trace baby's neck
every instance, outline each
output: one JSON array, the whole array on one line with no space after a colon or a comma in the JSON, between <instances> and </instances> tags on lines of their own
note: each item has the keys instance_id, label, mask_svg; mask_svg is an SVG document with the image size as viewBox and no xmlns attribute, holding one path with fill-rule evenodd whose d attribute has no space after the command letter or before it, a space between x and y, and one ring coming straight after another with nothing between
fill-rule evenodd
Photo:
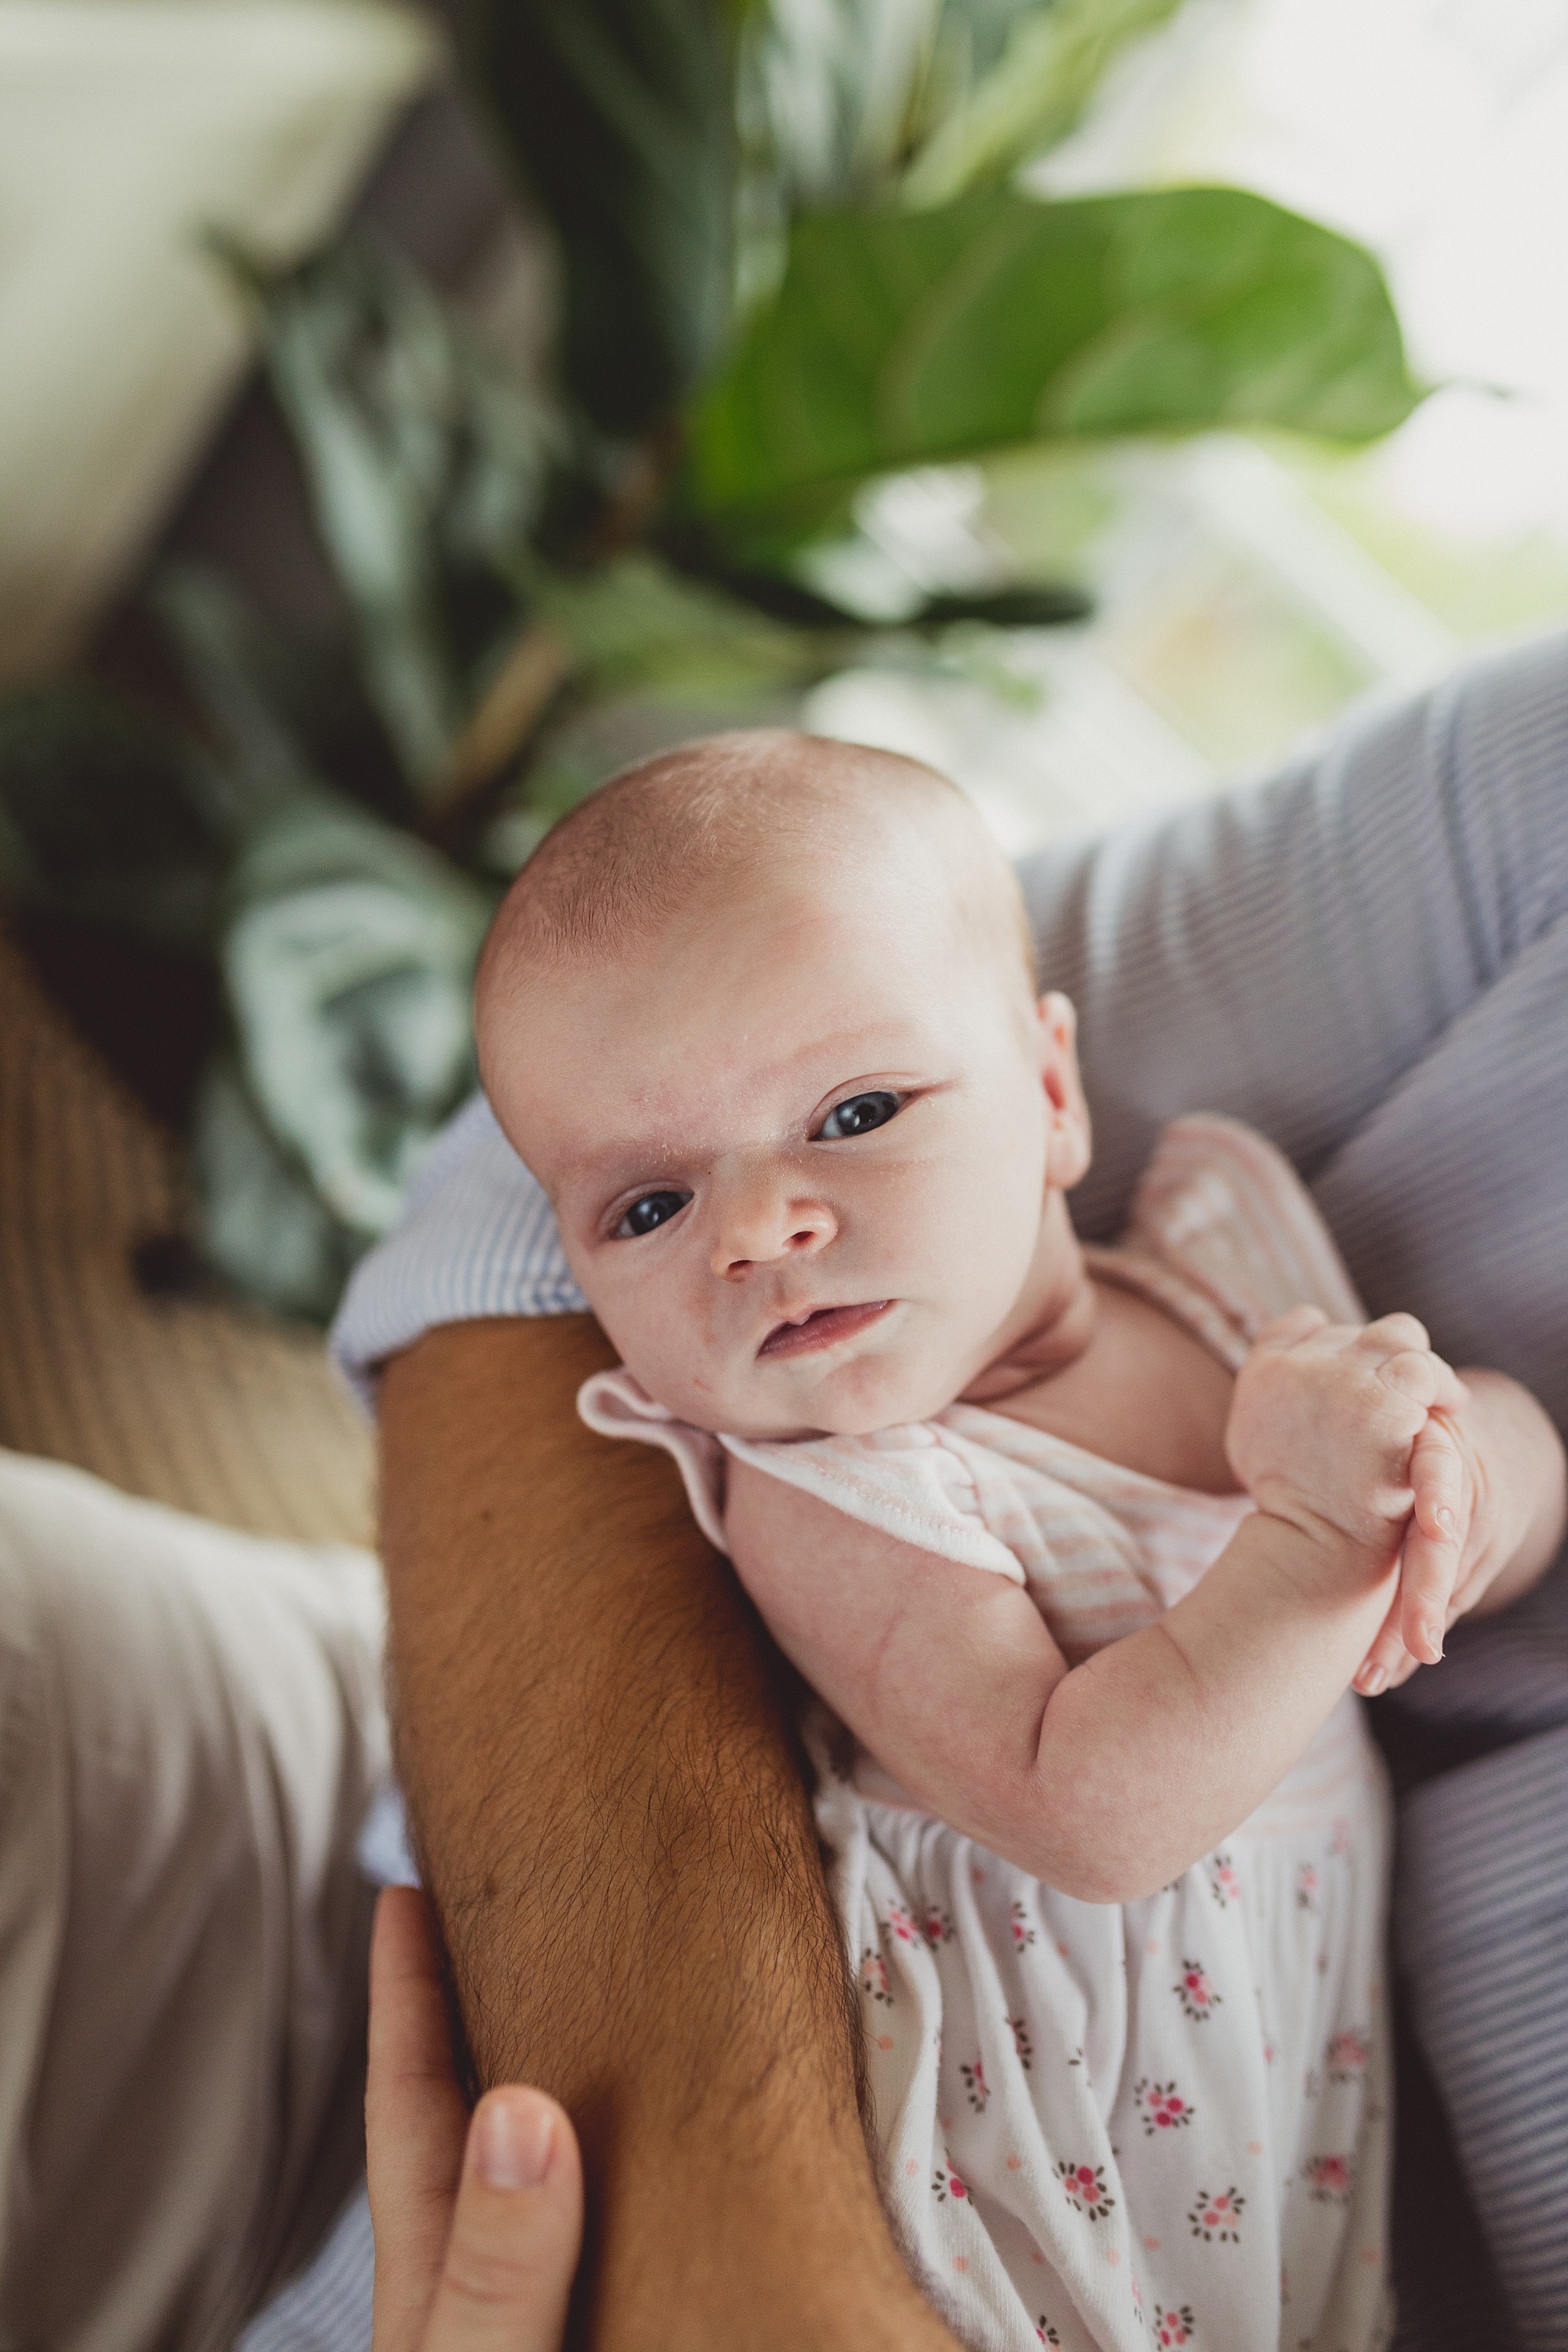
<instances>
[{"instance_id":1,"label":"baby's neck","mask_svg":"<svg viewBox=\"0 0 1568 2352\"><path fill-rule=\"evenodd\" d=\"M1096 1281L1074 1244L1075 1283L1061 1286L1040 1316L967 1389L960 1402L980 1405L1059 1437L1101 1458L1184 1488L1219 1496L1238 1492L1223 1447L1234 1377L1187 1327L1147 1297L1116 1282Z\"/></svg>"},{"instance_id":2,"label":"baby's neck","mask_svg":"<svg viewBox=\"0 0 1568 2352\"><path fill-rule=\"evenodd\" d=\"M1097 1318L1096 1294L1060 1192L1049 1192L1042 1213L1040 1239L1016 1305L999 1335L994 1358L964 1389L962 1401L981 1403L1058 1374L1082 1356L1094 1340Z\"/></svg>"}]
</instances>

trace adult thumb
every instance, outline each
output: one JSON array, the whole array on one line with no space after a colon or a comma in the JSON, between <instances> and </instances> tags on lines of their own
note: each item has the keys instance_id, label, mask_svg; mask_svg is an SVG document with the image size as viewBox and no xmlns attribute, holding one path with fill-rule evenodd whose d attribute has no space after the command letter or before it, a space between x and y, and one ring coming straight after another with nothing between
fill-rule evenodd
<instances>
[{"instance_id":1,"label":"adult thumb","mask_svg":"<svg viewBox=\"0 0 1568 2352\"><path fill-rule=\"evenodd\" d=\"M471 2117L446 2259L427 2323L423 2352L559 2352L581 2242L583 2206L580 2158L570 2121L554 2101L532 2088L507 2087L489 2092Z\"/></svg>"}]
</instances>

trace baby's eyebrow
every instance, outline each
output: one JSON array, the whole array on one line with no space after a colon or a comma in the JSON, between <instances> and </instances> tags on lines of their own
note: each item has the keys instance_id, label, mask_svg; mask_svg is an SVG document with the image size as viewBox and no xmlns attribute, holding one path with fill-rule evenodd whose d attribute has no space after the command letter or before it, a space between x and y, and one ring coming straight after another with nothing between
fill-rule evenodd
<instances>
[{"instance_id":1,"label":"baby's eyebrow","mask_svg":"<svg viewBox=\"0 0 1568 2352\"><path fill-rule=\"evenodd\" d=\"M918 1069L931 1063L931 1041L911 1034L910 1024L901 1022L878 1033L854 1027L826 1037L811 1039L749 1080L763 1097L774 1086L797 1084L812 1094L812 1104L841 1087L899 1083L931 1084L931 1077L918 1078ZM571 1155L556 1187L614 1186L615 1179L658 1181L661 1170L722 1147L723 1138L694 1130L677 1139L653 1129L596 1140Z\"/></svg>"},{"instance_id":2,"label":"baby's eyebrow","mask_svg":"<svg viewBox=\"0 0 1568 2352\"><path fill-rule=\"evenodd\" d=\"M683 1143L645 1133L620 1136L588 1147L564 1160L549 1189L552 1202L569 1195L591 1194L600 1205L628 1185L640 1183L650 1189L680 1181L679 1168L687 1159L701 1157L708 1147L702 1140L690 1137Z\"/></svg>"}]
</instances>

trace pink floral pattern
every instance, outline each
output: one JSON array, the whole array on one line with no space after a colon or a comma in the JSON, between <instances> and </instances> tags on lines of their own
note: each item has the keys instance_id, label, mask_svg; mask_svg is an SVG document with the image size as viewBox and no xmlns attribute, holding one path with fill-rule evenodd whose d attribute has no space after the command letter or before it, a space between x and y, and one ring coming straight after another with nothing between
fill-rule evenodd
<instances>
[{"instance_id":1,"label":"pink floral pattern","mask_svg":"<svg viewBox=\"0 0 1568 2352\"><path fill-rule=\"evenodd\" d=\"M1297 1874L1296 1899L1297 1908L1316 1916L1321 1911L1320 1893L1321 1885L1319 1873L1314 1865L1309 1863L1300 1865Z\"/></svg>"},{"instance_id":2,"label":"pink floral pattern","mask_svg":"<svg viewBox=\"0 0 1568 2352\"><path fill-rule=\"evenodd\" d=\"M1194 2021L1206 2021L1223 2003L1222 1997L1215 1990L1205 1971L1198 1961L1184 1957L1182 1962L1183 1975L1173 1989L1179 1999L1184 2014Z\"/></svg>"},{"instance_id":3,"label":"pink floral pattern","mask_svg":"<svg viewBox=\"0 0 1568 2352\"><path fill-rule=\"evenodd\" d=\"M1057 2170L1069 2204L1086 2219L1093 2222L1104 2217L1114 2208L1116 2201L1107 2189L1103 2167L1091 2167L1085 2163L1058 2160Z\"/></svg>"},{"instance_id":4,"label":"pink floral pattern","mask_svg":"<svg viewBox=\"0 0 1568 2352\"><path fill-rule=\"evenodd\" d=\"M1061 2341L1059 2335L1046 2315L1042 2313L1037 2322L1036 2332L1040 2343L1055 2347L1059 2346Z\"/></svg>"},{"instance_id":5,"label":"pink floral pattern","mask_svg":"<svg viewBox=\"0 0 1568 2352\"><path fill-rule=\"evenodd\" d=\"M1192 2306L1184 2305L1173 2310L1167 2310L1156 2303L1152 2322L1153 2341L1161 2347L1182 2347L1194 2339L1196 2329Z\"/></svg>"},{"instance_id":6,"label":"pink floral pattern","mask_svg":"<svg viewBox=\"0 0 1568 2352\"><path fill-rule=\"evenodd\" d=\"M937 2168L933 2176L932 2189L939 2203L952 2200L955 2202L965 2202L970 2196L967 2185L952 2166L950 2158L945 2165Z\"/></svg>"},{"instance_id":7,"label":"pink floral pattern","mask_svg":"<svg viewBox=\"0 0 1568 2352\"><path fill-rule=\"evenodd\" d=\"M886 1924L889 1931L902 1942L912 1944L917 1940L919 1934L915 1922L910 1912L902 1906L895 1904L889 1906Z\"/></svg>"},{"instance_id":8,"label":"pink floral pattern","mask_svg":"<svg viewBox=\"0 0 1568 2352\"><path fill-rule=\"evenodd\" d=\"M1234 2186L1215 2196L1205 2190L1200 2190L1187 2217L1194 2235L1206 2242L1236 2242L1239 2241L1241 2217L1247 2200Z\"/></svg>"},{"instance_id":9,"label":"pink floral pattern","mask_svg":"<svg viewBox=\"0 0 1568 2352\"><path fill-rule=\"evenodd\" d=\"M1364 2080L1371 2056L1370 2035L1363 2030L1347 2029L1331 2035L1326 2048L1324 2063L1329 2081L1335 2083Z\"/></svg>"},{"instance_id":10,"label":"pink floral pattern","mask_svg":"<svg viewBox=\"0 0 1568 2352\"><path fill-rule=\"evenodd\" d=\"M1142 2078L1134 2086L1134 2106L1149 2137L1191 2125L1194 2110L1179 2093L1174 2080L1163 2084Z\"/></svg>"},{"instance_id":11,"label":"pink floral pattern","mask_svg":"<svg viewBox=\"0 0 1568 2352\"><path fill-rule=\"evenodd\" d=\"M1348 2203L1354 2180L1354 2162L1348 2153L1329 2153L1313 2158L1305 2168L1304 2176L1311 2198L1316 2201L1343 2205Z\"/></svg>"},{"instance_id":12,"label":"pink floral pattern","mask_svg":"<svg viewBox=\"0 0 1568 2352\"><path fill-rule=\"evenodd\" d=\"M1022 2070L1026 2072L1030 2070L1034 2055L1034 2047L1026 2019L1021 2015L1016 2017L1008 2017L1005 2021L1012 2032L1016 2053Z\"/></svg>"},{"instance_id":13,"label":"pink floral pattern","mask_svg":"<svg viewBox=\"0 0 1568 2352\"><path fill-rule=\"evenodd\" d=\"M1035 1945L1036 1932L1023 1903L1015 1901L1011 1907L1011 1929L1014 1947L1019 1949Z\"/></svg>"},{"instance_id":14,"label":"pink floral pattern","mask_svg":"<svg viewBox=\"0 0 1568 2352\"><path fill-rule=\"evenodd\" d=\"M960 2070L971 2105L978 2113L983 2113L987 2105L990 2094L985 2079L982 2056L977 2054L972 2065L961 2065Z\"/></svg>"},{"instance_id":15,"label":"pink floral pattern","mask_svg":"<svg viewBox=\"0 0 1568 2352\"><path fill-rule=\"evenodd\" d=\"M1223 1910L1240 1900L1240 1880L1230 1855L1224 1853L1216 1853L1212 1859L1209 1874L1210 1892Z\"/></svg>"},{"instance_id":16,"label":"pink floral pattern","mask_svg":"<svg viewBox=\"0 0 1568 2352\"><path fill-rule=\"evenodd\" d=\"M894 2005L886 1960L880 1952L868 1946L862 1955L859 1981L862 1991L874 2001L889 2006Z\"/></svg>"},{"instance_id":17,"label":"pink floral pattern","mask_svg":"<svg viewBox=\"0 0 1568 2352\"><path fill-rule=\"evenodd\" d=\"M928 1946L934 1950L952 1940L955 1931L950 1912L931 1905L925 1911L921 1922L921 1932Z\"/></svg>"}]
</instances>

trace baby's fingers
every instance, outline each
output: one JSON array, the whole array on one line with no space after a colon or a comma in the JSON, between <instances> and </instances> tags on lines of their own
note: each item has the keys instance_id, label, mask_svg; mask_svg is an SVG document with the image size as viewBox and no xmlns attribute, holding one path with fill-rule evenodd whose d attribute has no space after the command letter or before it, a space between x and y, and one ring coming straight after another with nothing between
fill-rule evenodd
<instances>
[{"instance_id":1,"label":"baby's fingers","mask_svg":"<svg viewBox=\"0 0 1568 2352\"><path fill-rule=\"evenodd\" d=\"M1388 1356L1379 1364L1378 1374L1384 1383L1415 1404L1436 1412L1459 1410L1469 1394L1457 1374L1444 1360L1430 1351L1411 1350Z\"/></svg>"},{"instance_id":2,"label":"baby's fingers","mask_svg":"<svg viewBox=\"0 0 1568 2352\"><path fill-rule=\"evenodd\" d=\"M1364 1326L1353 1341L1356 1351L1373 1360L1380 1381L1405 1399L1427 1409L1457 1410L1468 1399L1468 1391L1449 1365L1432 1350L1426 1328L1415 1316L1394 1312Z\"/></svg>"},{"instance_id":3,"label":"baby's fingers","mask_svg":"<svg viewBox=\"0 0 1568 2352\"><path fill-rule=\"evenodd\" d=\"M1465 1508L1463 1462L1452 1433L1439 1415L1432 1416L1412 1446L1409 1473L1415 1507L1405 1538L1399 1591L1402 1642L1412 1655L1430 1664L1442 1657L1443 1634L1462 1556Z\"/></svg>"}]
</instances>

